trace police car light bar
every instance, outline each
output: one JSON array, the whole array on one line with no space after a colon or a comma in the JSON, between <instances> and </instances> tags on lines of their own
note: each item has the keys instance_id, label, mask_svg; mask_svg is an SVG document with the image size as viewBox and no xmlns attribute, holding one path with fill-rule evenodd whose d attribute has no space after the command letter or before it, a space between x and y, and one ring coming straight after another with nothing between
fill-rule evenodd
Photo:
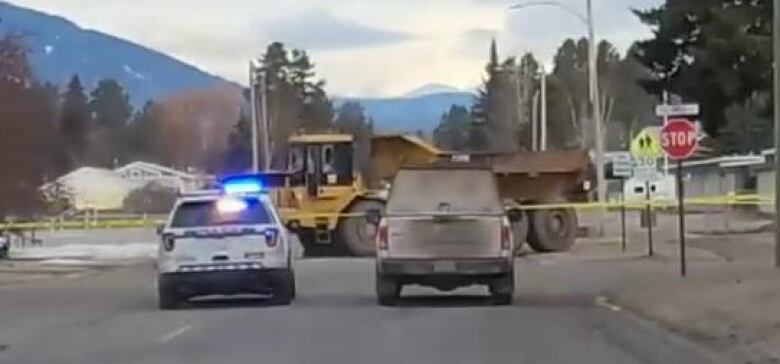
<instances>
[{"instance_id":1,"label":"police car light bar","mask_svg":"<svg viewBox=\"0 0 780 364\"><path fill-rule=\"evenodd\" d=\"M226 197L218 200L216 204L217 209L220 213L224 213L231 214L240 212L245 210L248 208L248 204L244 199Z\"/></svg>"},{"instance_id":2,"label":"police car light bar","mask_svg":"<svg viewBox=\"0 0 780 364\"><path fill-rule=\"evenodd\" d=\"M222 189L227 194L243 194L260 193L264 191L263 185L260 179L255 176L243 176L237 177L228 178L222 181Z\"/></svg>"}]
</instances>

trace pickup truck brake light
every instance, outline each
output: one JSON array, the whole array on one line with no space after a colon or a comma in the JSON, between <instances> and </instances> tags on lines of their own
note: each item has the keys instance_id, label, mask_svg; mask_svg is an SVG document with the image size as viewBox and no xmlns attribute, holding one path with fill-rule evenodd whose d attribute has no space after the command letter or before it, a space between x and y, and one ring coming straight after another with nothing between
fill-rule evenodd
<instances>
[{"instance_id":1,"label":"pickup truck brake light","mask_svg":"<svg viewBox=\"0 0 780 364\"><path fill-rule=\"evenodd\" d=\"M507 250L511 249L511 235L510 226L506 224L502 224L501 231L501 249L503 250Z\"/></svg>"},{"instance_id":2,"label":"pickup truck brake light","mask_svg":"<svg viewBox=\"0 0 780 364\"><path fill-rule=\"evenodd\" d=\"M378 248L381 250L387 250L388 248L388 236L389 234L387 225L382 224L378 228L377 236L378 240Z\"/></svg>"}]
</instances>

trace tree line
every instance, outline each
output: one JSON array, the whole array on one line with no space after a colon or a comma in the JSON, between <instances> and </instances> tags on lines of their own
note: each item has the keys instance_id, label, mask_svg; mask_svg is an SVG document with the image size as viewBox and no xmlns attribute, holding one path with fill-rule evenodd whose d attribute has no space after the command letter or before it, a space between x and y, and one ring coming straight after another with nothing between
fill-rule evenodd
<instances>
[{"instance_id":1,"label":"tree line","mask_svg":"<svg viewBox=\"0 0 780 364\"><path fill-rule=\"evenodd\" d=\"M366 116L363 106L355 102L347 102L336 108L325 91L326 81L316 77L315 66L306 51L298 49L288 50L282 42L272 42L259 58L261 66L259 71L266 76L265 88L267 111L271 126L270 131L272 143L272 167L282 168L286 160L288 147L287 138L294 133L309 133L340 132L354 135L359 153L367 149L370 136L373 132L373 121ZM247 170L251 165L251 133L249 113L246 109L230 133L226 155L225 170L233 172ZM250 105L250 90L244 90L244 105Z\"/></svg>"},{"instance_id":2,"label":"tree line","mask_svg":"<svg viewBox=\"0 0 780 364\"><path fill-rule=\"evenodd\" d=\"M708 136L707 142L719 153L756 153L773 145L772 100L772 26L773 0L668 0L660 6L632 12L652 31L652 38L637 41L622 55L607 41L600 42L597 48L600 100L607 133L607 145L610 150L626 149L629 138L644 126L661 124L653 112L653 106L660 102L664 90L668 91L673 102L698 102L702 111L698 118ZM484 83L472 108L454 107L445 114L435 135L437 143L445 148L483 150L487 148L505 150L530 149L530 122L534 103L533 90L539 90L539 61L530 53L518 58L500 59L493 43ZM547 75L549 110L549 145L554 148L592 148L594 134L588 95L587 39L566 39L554 56L552 73Z\"/></svg>"},{"instance_id":3,"label":"tree line","mask_svg":"<svg viewBox=\"0 0 780 364\"><path fill-rule=\"evenodd\" d=\"M113 168L137 160L152 162L181 170L193 170L213 174L247 171L251 165L251 139L248 104L249 91L228 86L197 90L185 90L160 100L150 100L137 110L132 104L127 90L114 79L102 79L90 88L75 74L61 91L57 85L40 81L35 76L29 64L28 53L23 36L8 34L0 38L0 118L4 132L0 134L0 140L4 153L0 153L0 165L6 178L0 179L0 217L10 215L29 216L45 209L38 188L70 171L83 166ZM267 87L269 114L273 120L274 160L277 168L284 162L287 136L295 132L339 131L354 134L361 148L365 147L373 127L360 104L346 103L335 109L324 89L325 82L316 78L315 67L304 50L288 51L282 43L269 44L261 58L264 70L269 77Z\"/></svg>"},{"instance_id":4,"label":"tree line","mask_svg":"<svg viewBox=\"0 0 780 364\"><path fill-rule=\"evenodd\" d=\"M436 143L446 149L463 150L512 152L531 149L532 139L531 122L540 118L541 99L539 94L541 78L546 76L548 116L548 147L552 149L592 148L595 142L593 138L595 125L592 121L588 92L588 40L582 39L565 39L556 52L552 63L554 68L542 76L541 63L532 53L500 59L495 41L491 43L489 60L486 67L486 77L471 107L454 106L442 116L441 123L434 133ZM657 98L644 90L637 81L651 74L632 56L632 49L622 56L609 41L601 41L597 47L597 60L600 100L608 137L607 141L609 149L626 149L632 135L654 122L653 108Z\"/></svg>"}]
</instances>

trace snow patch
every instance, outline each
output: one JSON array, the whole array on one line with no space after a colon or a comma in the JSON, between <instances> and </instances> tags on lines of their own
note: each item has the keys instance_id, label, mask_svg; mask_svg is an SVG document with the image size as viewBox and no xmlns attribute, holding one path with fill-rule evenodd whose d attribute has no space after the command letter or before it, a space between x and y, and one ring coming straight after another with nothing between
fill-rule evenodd
<instances>
[{"instance_id":1,"label":"snow patch","mask_svg":"<svg viewBox=\"0 0 780 364\"><path fill-rule=\"evenodd\" d=\"M102 244L98 245L82 244L72 244L55 247L42 247L18 249L12 249L10 253L10 259L31 260L41 260L41 264L60 265L103 265L154 259L157 249L157 243L143 242L141 243L115 244Z\"/></svg>"},{"instance_id":2,"label":"snow patch","mask_svg":"<svg viewBox=\"0 0 780 364\"><path fill-rule=\"evenodd\" d=\"M123 68L123 70L127 73L131 75L135 78L141 80L145 79L145 76L141 73L136 71L128 65L124 63Z\"/></svg>"}]
</instances>

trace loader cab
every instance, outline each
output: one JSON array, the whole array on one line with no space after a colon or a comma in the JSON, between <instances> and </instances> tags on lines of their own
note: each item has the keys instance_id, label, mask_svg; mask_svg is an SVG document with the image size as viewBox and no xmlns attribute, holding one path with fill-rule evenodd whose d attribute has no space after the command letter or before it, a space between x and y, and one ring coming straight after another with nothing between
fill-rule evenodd
<instances>
[{"instance_id":1,"label":"loader cab","mask_svg":"<svg viewBox=\"0 0 780 364\"><path fill-rule=\"evenodd\" d=\"M346 187L351 188L357 180L354 171L354 140L351 135L337 134L323 134L319 135L299 135L290 137L290 149L288 154L287 169L290 173L290 187L305 187L308 196L321 196L326 195L332 190Z\"/></svg>"}]
</instances>

